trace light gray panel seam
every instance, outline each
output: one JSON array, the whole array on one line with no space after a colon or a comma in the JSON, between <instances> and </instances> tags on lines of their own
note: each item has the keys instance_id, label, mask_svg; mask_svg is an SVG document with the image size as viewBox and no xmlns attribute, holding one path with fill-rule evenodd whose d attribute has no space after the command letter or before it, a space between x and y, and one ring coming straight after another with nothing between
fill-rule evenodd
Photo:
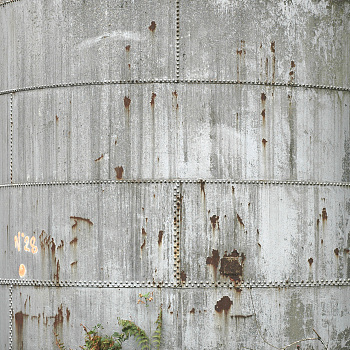
<instances>
[{"instance_id":1,"label":"light gray panel seam","mask_svg":"<svg viewBox=\"0 0 350 350\"><path fill-rule=\"evenodd\" d=\"M172 179L167 180L165 179L144 179L142 180L90 180L76 181L38 182L18 183L0 184L0 188L36 187L49 186L70 186L91 185L112 184L110 185L132 184L145 184L149 183L156 184L161 183L175 184L179 183L179 185L184 184L199 184L204 181L207 184L221 184L244 185L268 185L277 186L281 185L286 186L309 186L332 187L350 187L350 182L327 182L305 181L294 181L272 180L237 180L223 179L217 180L213 179L205 180L204 179L198 180Z\"/></svg>"},{"instance_id":2,"label":"light gray panel seam","mask_svg":"<svg viewBox=\"0 0 350 350\"><path fill-rule=\"evenodd\" d=\"M9 286L9 350L12 350L13 329L13 323L12 318L13 320L13 286L11 283Z\"/></svg>"},{"instance_id":3,"label":"light gray panel seam","mask_svg":"<svg viewBox=\"0 0 350 350\"><path fill-rule=\"evenodd\" d=\"M341 87L325 85L293 83L277 82L246 81L228 80L197 80L159 79L154 79L150 80L112 80L100 81L78 82L73 83L71 82L27 87L11 89L0 91L0 95L10 94L12 93L59 88L68 87L91 86L111 85L128 84L176 84L180 83L185 84L200 84L204 85L209 84L243 85L267 86L276 87L300 88L313 89L320 89L340 91L350 91L350 87Z\"/></svg>"}]
</instances>

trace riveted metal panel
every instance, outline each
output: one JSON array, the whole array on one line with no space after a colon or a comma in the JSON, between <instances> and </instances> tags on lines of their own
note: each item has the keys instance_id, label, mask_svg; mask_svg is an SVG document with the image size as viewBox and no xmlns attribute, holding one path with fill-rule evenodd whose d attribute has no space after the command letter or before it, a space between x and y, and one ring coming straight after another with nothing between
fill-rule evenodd
<instances>
[{"instance_id":1,"label":"riveted metal panel","mask_svg":"<svg viewBox=\"0 0 350 350\"><path fill-rule=\"evenodd\" d=\"M181 266L183 281L235 282L239 283L243 280L266 281L307 280L314 281L338 278L350 278L349 251L350 246L349 223L347 219L350 196L350 189L334 186L296 185L237 184L228 182L219 183L209 183L201 182L182 184Z\"/></svg>"},{"instance_id":2,"label":"riveted metal panel","mask_svg":"<svg viewBox=\"0 0 350 350\"><path fill-rule=\"evenodd\" d=\"M140 2L120 0L116 1L71 1L66 0L57 2L38 0L31 1L23 0L2 9L7 36L12 42L4 41L4 48L8 53L8 67L12 73L3 83L3 88L13 88L81 81L144 79L175 79L175 6L173 1L167 0L162 2L150 0Z\"/></svg>"},{"instance_id":3,"label":"riveted metal panel","mask_svg":"<svg viewBox=\"0 0 350 350\"><path fill-rule=\"evenodd\" d=\"M163 304L163 326L162 347L169 349L181 347L181 332L180 328L181 320L178 313L179 308L178 293L173 290L167 290L140 288L103 289L95 288L76 288L73 294L71 288L62 288L58 289L38 287L15 287L13 292L14 306L14 348L19 349L22 341L28 350L34 349L55 348L55 340L53 332L59 334L59 338L65 343L66 347L76 348L83 343L83 330L80 324L84 324L90 329L103 320L104 334L111 334L120 330L117 318L132 320L149 335L153 333L160 305ZM138 293L153 292L154 301L149 303L148 307L137 303L139 298ZM123 349L133 349L138 348L135 342L131 339L124 343Z\"/></svg>"},{"instance_id":4,"label":"riveted metal panel","mask_svg":"<svg viewBox=\"0 0 350 350\"><path fill-rule=\"evenodd\" d=\"M129 84L125 85L75 87L66 89L49 89L16 94L14 101L14 172L13 177L15 182L34 181L61 181L72 180L166 178L171 177L176 166L176 157L174 148L176 135L173 131L175 127L175 109L176 89L171 85L158 84L143 86Z\"/></svg>"},{"instance_id":5,"label":"riveted metal panel","mask_svg":"<svg viewBox=\"0 0 350 350\"><path fill-rule=\"evenodd\" d=\"M180 16L181 39L180 48L183 53L181 57L181 71L185 79L207 79L274 82L278 81L325 85L349 86L348 56L349 52L350 6L348 2L325 1L321 2L301 1L297 3L280 1L230 0L181 1Z\"/></svg>"},{"instance_id":6,"label":"riveted metal panel","mask_svg":"<svg viewBox=\"0 0 350 350\"><path fill-rule=\"evenodd\" d=\"M9 183L10 181L11 152L11 105L12 97L8 95L0 96L0 147L1 151L0 160L0 183Z\"/></svg>"},{"instance_id":7,"label":"riveted metal panel","mask_svg":"<svg viewBox=\"0 0 350 350\"><path fill-rule=\"evenodd\" d=\"M9 314L10 310L9 303L10 296L9 287L4 285L0 285L0 312L1 316L0 329L0 343L1 349L8 350L9 348L9 319L10 315Z\"/></svg>"},{"instance_id":8,"label":"riveted metal panel","mask_svg":"<svg viewBox=\"0 0 350 350\"><path fill-rule=\"evenodd\" d=\"M3 274L3 278L18 278L56 281L147 281L160 283L173 281L173 212L173 184L137 183L112 183L114 184L85 185L28 186L1 190L9 191L10 207L8 242L11 265ZM23 263L26 273L19 277L19 267ZM14 239L20 243L15 245Z\"/></svg>"}]
</instances>

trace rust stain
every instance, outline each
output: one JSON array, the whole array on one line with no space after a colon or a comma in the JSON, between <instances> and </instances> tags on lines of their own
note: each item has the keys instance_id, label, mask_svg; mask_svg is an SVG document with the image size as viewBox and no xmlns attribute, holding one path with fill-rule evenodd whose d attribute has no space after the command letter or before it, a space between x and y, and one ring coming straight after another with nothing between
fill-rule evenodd
<instances>
[{"instance_id":1,"label":"rust stain","mask_svg":"<svg viewBox=\"0 0 350 350\"><path fill-rule=\"evenodd\" d=\"M235 282L235 284L240 282L243 275L243 269L245 258L245 257L244 253L239 254L237 250L235 248L229 256L225 251L225 255L221 259L220 274L224 276L226 276L230 278L230 280Z\"/></svg>"},{"instance_id":2,"label":"rust stain","mask_svg":"<svg viewBox=\"0 0 350 350\"><path fill-rule=\"evenodd\" d=\"M212 265L215 269L217 268L219 264L220 258L218 251L219 250L212 250L212 255L211 257L207 257L206 262L207 265Z\"/></svg>"},{"instance_id":3,"label":"rust stain","mask_svg":"<svg viewBox=\"0 0 350 350\"><path fill-rule=\"evenodd\" d=\"M218 301L217 302L215 306L215 311L219 312L220 313L223 311L227 314L230 308L233 303L229 297L228 296L224 296Z\"/></svg>"},{"instance_id":4,"label":"rust stain","mask_svg":"<svg viewBox=\"0 0 350 350\"><path fill-rule=\"evenodd\" d=\"M64 242L62 239L61 242L57 247L57 249L60 249L64 247Z\"/></svg>"},{"instance_id":5,"label":"rust stain","mask_svg":"<svg viewBox=\"0 0 350 350\"><path fill-rule=\"evenodd\" d=\"M145 239L144 239L143 243L140 248L141 248L142 251L144 247L145 247L146 241Z\"/></svg>"},{"instance_id":6,"label":"rust stain","mask_svg":"<svg viewBox=\"0 0 350 350\"><path fill-rule=\"evenodd\" d=\"M321 244L323 244L323 239L321 239Z\"/></svg>"},{"instance_id":7,"label":"rust stain","mask_svg":"<svg viewBox=\"0 0 350 350\"><path fill-rule=\"evenodd\" d=\"M241 226L242 225L244 228L244 224L240 216L237 214L237 219Z\"/></svg>"},{"instance_id":8,"label":"rust stain","mask_svg":"<svg viewBox=\"0 0 350 350\"><path fill-rule=\"evenodd\" d=\"M158 238L158 245L161 245L162 243L162 242L164 231L159 231Z\"/></svg>"},{"instance_id":9,"label":"rust stain","mask_svg":"<svg viewBox=\"0 0 350 350\"><path fill-rule=\"evenodd\" d=\"M266 101L266 97L265 93L261 93L261 101L264 103Z\"/></svg>"},{"instance_id":10,"label":"rust stain","mask_svg":"<svg viewBox=\"0 0 350 350\"><path fill-rule=\"evenodd\" d=\"M54 273L54 280L57 282L59 282L60 276L60 264L58 259L57 258L56 269L56 273ZM56 259L55 257L55 261L56 263Z\"/></svg>"},{"instance_id":11,"label":"rust stain","mask_svg":"<svg viewBox=\"0 0 350 350\"><path fill-rule=\"evenodd\" d=\"M56 114L55 119L56 117L56 122L60 121L59 120L59 118Z\"/></svg>"},{"instance_id":12,"label":"rust stain","mask_svg":"<svg viewBox=\"0 0 350 350\"><path fill-rule=\"evenodd\" d=\"M264 121L265 119L265 109L263 109L261 113L261 115L263 118Z\"/></svg>"},{"instance_id":13,"label":"rust stain","mask_svg":"<svg viewBox=\"0 0 350 350\"><path fill-rule=\"evenodd\" d=\"M313 262L313 258L309 258L308 261L310 266L312 266Z\"/></svg>"},{"instance_id":14,"label":"rust stain","mask_svg":"<svg viewBox=\"0 0 350 350\"><path fill-rule=\"evenodd\" d=\"M251 315L235 315L231 316L231 318L242 319L253 317L252 313Z\"/></svg>"},{"instance_id":15,"label":"rust stain","mask_svg":"<svg viewBox=\"0 0 350 350\"><path fill-rule=\"evenodd\" d=\"M131 101L131 99L129 97L125 96L124 99L124 105L126 109L129 109Z\"/></svg>"},{"instance_id":16,"label":"rust stain","mask_svg":"<svg viewBox=\"0 0 350 350\"><path fill-rule=\"evenodd\" d=\"M147 235L147 233L144 228L143 226L142 229L142 235L145 236Z\"/></svg>"},{"instance_id":17,"label":"rust stain","mask_svg":"<svg viewBox=\"0 0 350 350\"><path fill-rule=\"evenodd\" d=\"M151 107L154 107L156 95L155 93L152 93L151 102L150 101Z\"/></svg>"},{"instance_id":18,"label":"rust stain","mask_svg":"<svg viewBox=\"0 0 350 350\"><path fill-rule=\"evenodd\" d=\"M148 27L151 32L154 32L156 28L156 24L155 21L152 21L150 26Z\"/></svg>"},{"instance_id":19,"label":"rust stain","mask_svg":"<svg viewBox=\"0 0 350 350\"><path fill-rule=\"evenodd\" d=\"M16 340L18 349L23 349L23 328L24 318L27 318L29 315L22 313L22 311L15 313L15 323L17 338Z\"/></svg>"},{"instance_id":20,"label":"rust stain","mask_svg":"<svg viewBox=\"0 0 350 350\"><path fill-rule=\"evenodd\" d=\"M336 248L334 250L335 255L338 256L339 256L339 250L340 249Z\"/></svg>"},{"instance_id":21,"label":"rust stain","mask_svg":"<svg viewBox=\"0 0 350 350\"><path fill-rule=\"evenodd\" d=\"M213 229L215 230L217 224L218 228L219 229L220 229L219 224L219 216L213 215L214 216L210 217L210 219Z\"/></svg>"},{"instance_id":22,"label":"rust stain","mask_svg":"<svg viewBox=\"0 0 350 350\"><path fill-rule=\"evenodd\" d=\"M267 140L264 138L263 137L262 142L264 147L266 147Z\"/></svg>"},{"instance_id":23,"label":"rust stain","mask_svg":"<svg viewBox=\"0 0 350 350\"><path fill-rule=\"evenodd\" d=\"M55 330L56 328L57 330L58 325L63 323L64 318L63 315L63 310L62 303L61 305L58 309L58 311L56 315L54 317L55 320L53 325Z\"/></svg>"},{"instance_id":24,"label":"rust stain","mask_svg":"<svg viewBox=\"0 0 350 350\"><path fill-rule=\"evenodd\" d=\"M75 244L74 245L77 243L78 239L78 237L74 237L70 242L70 246L71 245Z\"/></svg>"},{"instance_id":25,"label":"rust stain","mask_svg":"<svg viewBox=\"0 0 350 350\"><path fill-rule=\"evenodd\" d=\"M201 194L202 192L205 198L205 181L201 180L200 180Z\"/></svg>"},{"instance_id":26,"label":"rust stain","mask_svg":"<svg viewBox=\"0 0 350 350\"><path fill-rule=\"evenodd\" d=\"M271 42L271 52L274 53L275 53L275 41Z\"/></svg>"},{"instance_id":27,"label":"rust stain","mask_svg":"<svg viewBox=\"0 0 350 350\"><path fill-rule=\"evenodd\" d=\"M68 323L69 321L71 312L70 311L67 306L66 311L66 317Z\"/></svg>"},{"instance_id":28,"label":"rust stain","mask_svg":"<svg viewBox=\"0 0 350 350\"><path fill-rule=\"evenodd\" d=\"M177 91L173 91L175 92L172 92L173 96L177 98L178 96Z\"/></svg>"},{"instance_id":29,"label":"rust stain","mask_svg":"<svg viewBox=\"0 0 350 350\"><path fill-rule=\"evenodd\" d=\"M190 311L191 314L194 314L195 312L195 308L192 308Z\"/></svg>"},{"instance_id":30,"label":"rust stain","mask_svg":"<svg viewBox=\"0 0 350 350\"><path fill-rule=\"evenodd\" d=\"M124 170L122 166L119 166L115 168L116 176L116 178L120 180L121 178L122 180L123 172Z\"/></svg>"},{"instance_id":31,"label":"rust stain","mask_svg":"<svg viewBox=\"0 0 350 350\"><path fill-rule=\"evenodd\" d=\"M327 220L328 216L327 215L326 208L323 208L322 211L322 220L325 221Z\"/></svg>"},{"instance_id":32,"label":"rust stain","mask_svg":"<svg viewBox=\"0 0 350 350\"><path fill-rule=\"evenodd\" d=\"M182 282L186 282L187 276L184 270L183 269L180 273L180 278Z\"/></svg>"},{"instance_id":33,"label":"rust stain","mask_svg":"<svg viewBox=\"0 0 350 350\"><path fill-rule=\"evenodd\" d=\"M76 223L72 225L72 228L76 226L77 226L78 222L82 221L85 222L87 222L91 227L93 224L93 223L90 219L74 216L70 216L70 219L74 220L75 222L76 220Z\"/></svg>"},{"instance_id":34,"label":"rust stain","mask_svg":"<svg viewBox=\"0 0 350 350\"><path fill-rule=\"evenodd\" d=\"M294 61L292 59L291 64L291 68L294 68L296 66Z\"/></svg>"},{"instance_id":35,"label":"rust stain","mask_svg":"<svg viewBox=\"0 0 350 350\"><path fill-rule=\"evenodd\" d=\"M100 161L102 158L103 160L104 155L102 153L101 156L99 158L95 159L95 162Z\"/></svg>"},{"instance_id":36,"label":"rust stain","mask_svg":"<svg viewBox=\"0 0 350 350\"><path fill-rule=\"evenodd\" d=\"M125 48L128 53L130 50L130 45L127 45Z\"/></svg>"},{"instance_id":37,"label":"rust stain","mask_svg":"<svg viewBox=\"0 0 350 350\"><path fill-rule=\"evenodd\" d=\"M51 249L52 255L55 255L56 247L56 245L53 238L51 240Z\"/></svg>"},{"instance_id":38,"label":"rust stain","mask_svg":"<svg viewBox=\"0 0 350 350\"><path fill-rule=\"evenodd\" d=\"M75 261L70 264L72 267L76 265L77 265L77 261Z\"/></svg>"}]
</instances>

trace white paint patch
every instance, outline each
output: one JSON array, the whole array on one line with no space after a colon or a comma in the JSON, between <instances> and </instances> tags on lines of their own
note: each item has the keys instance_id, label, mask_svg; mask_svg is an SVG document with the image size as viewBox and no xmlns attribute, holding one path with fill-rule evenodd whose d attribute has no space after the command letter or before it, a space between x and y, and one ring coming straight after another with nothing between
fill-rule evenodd
<instances>
[{"instance_id":1,"label":"white paint patch","mask_svg":"<svg viewBox=\"0 0 350 350\"><path fill-rule=\"evenodd\" d=\"M122 31L114 31L114 32L103 34L99 36L87 39L82 42L78 45L78 49L83 50L81 49L86 49L91 47L103 40L114 40L119 41L117 40L137 41L141 41L140 33L138 32Z\"/></svg>"}]
</instances>

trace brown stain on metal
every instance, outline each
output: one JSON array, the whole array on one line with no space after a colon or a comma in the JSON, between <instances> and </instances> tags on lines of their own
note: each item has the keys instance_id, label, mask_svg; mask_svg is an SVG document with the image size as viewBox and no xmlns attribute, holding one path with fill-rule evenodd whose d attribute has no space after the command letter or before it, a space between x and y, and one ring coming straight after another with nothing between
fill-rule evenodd
<instances>
[{"instance_id":1,"label":"brown stain on metal","mask_svg":"<svg viewBox=\"0 0 350 350\"><path fill-rule=\"evenodd\" d=\"M70 242L70 245L76 245L78 240L78 237L74 237Z\"/></svg>"},{"instance_id":2,"label":"brown stain on metal","mask_svg":"<svg viewBox=\"0 0 350 350\"><path fill-rule=\"evenodd\" d=\"M129 97L125 96L124 99L124 103L125 109L129 110L129 109L131 103L131 99Z\"/></svg>"},{"instance_id":3,"label":"brown stain on metal","mask_svg":"<svg viewBox=\"0 0 350 350\"><path fill-rule=\"evenodd\" d=\"M63 311L63 309L62 304L61 304L56 315L54 316L54 320L55 320L53 325L55 330L57 329L58 325L62 324L64 320Z\"/></svg>"},{"instance_id":4,"label":"brown stain on metal","mask_svg":"<svg viewBox=\"0 0 350 350\"><path fill-rule=\"evenodd\" d=\"M228 296L224 296L218 301L217 302L215 306L215 311L219 313L223 312L223 311L227 314L229 310L233 303L229 297Z\"/></svg>"},{"instance_id":5,"label":"brown stain on metal","mask_svg":"<svg viewBox=\"0 0 350 350\"><path fill-rule=\"evenodd\" d=\"M237 250L235 249L229 254L225 253L223 257L222 259L221 257L220 274L222 275L230 278L230 280L235 282L235 284L240 283L241 279L243 275L243 269L245 258L245 257L244 253L239 254Z\"/></svg>"},{"instance_id":6,"label":"brown stain on metal","mask_svg":"<svg viewBox=\"0 0 350 350\"><path fill-rule=\"evenodd\" d=\"M77 221L75 222L77 223L73 224L72 228L76 226L79 222L85 222L89 224L91 227L93 224L93 223L90 219L74 216L70 216L70 219Z\"/></svg>"},{"instance_id":7,"label":"brown stain on metal","mask_svg":"<svg viewBox=\"0 0 350 350\"><path fill-rule=\"evenodd\" d=\"M219 216L213 215L214 216L210 217L211 224L213 228L214 231L215 229L217 224L218 229L220 229L219 224Z\"/></svg>"},{"instance_id":8,"label":"brown stain on metal","mask_svg":"<svg viewBox=\"0 0 350 350\"><path fill-rule=\"evenodd\" d=\"M261 99L262 103L265 103L266 99L266 94L265 93L261 93Z\"/></svg>"},{"instance_id":9,"label":"brown stain on metal","mask_svg":"<svg viewBox=\"0 0 350 350\"><path fill-rule=\"evenodd\" d=\"M147 233L144 228L143 226L142 229L142 235L145 236L147 235Z\"/></svg>"},{"instance_id":10,"label":"brown stain on metal","mask_svg":"<svg viewBox=\"0 0 350 350\"><path fill-rule=\"evenodd\" d=\"M173 104L173 108L178 109L179 107L177 100L178 96L177 91L173 91L172 94L174 98Z\"/></svg>"},{"instance_id":11,"label":"brown stain on metal","mask_svg":"<svg viewBox=\"0 0 350 350\"><path fill-rule=\"evenodd\" d=\"M75 261L70 264L71 266L72 267L76 265L77 265L77 261Z\"/></svg>"},{"instance_id":12,"label":"brown stain on metal","mask_svg":"<svg viewBox=\"0 0 350 350\"><path fill-rule=\"evenodd\" d=\"M206 262L207 265L212 265L216 270L219 264L220 258L218 251L213 249L212 251L212 255L211 257L207 257Z\"/></svg>"},{"instance_id":13,"label":"brown stain on metal","mask_svg":"<svg viewBox=\"0 0 350 350\"><path fill-rule=\"evenodd\" d=\"M146 243L146 238L145 240L144 238L143 243L140 248L141 248L142 251L143 249L144 248Z\"/></svg>"},{"instance_id":14,"label":"brown stain on metal","mask_svg":"<svg viewBox=\"0 0 350 350\"><path fill-rule=\"evenodd\" d=\"M163 234L164 236L164 231L159 231L158 238L158 245L161 245L162 244Z\"/></svg>"},{"instance_id":15,"label":"brown stain on metal","mask_svg":"<svg viewBox=\"0 0 350 350\"><path fill-rule=\"evenodd\" d=\"M240 225L244 227L244 224L240 216L239 215L238 213L237 215L237 219L240 224Z\"/></svg>"},{"instance_id":16,"label":"brown stain on metal","mask_svg":"<svg viewBox=\"0 0 350 350\"><path fill-rule=\"evenodd\" d=\"M150 26L148 27L150 31L154 33L155 29L156 29L156 25L155 21L152 21Z\"/></svg>"},{"instance_id":17,"label":"brown stain on metal","mask_svg":"<svg viewBox=\"0 0 350 350\"><path fill-rule=\"evenodd\" d=\"M312 266L313 262L313 258L309 258L308 260L310 267Z\"/></svg>"},{"instance_id":18,"label":"brown stain on metal","mask_svg":"<svg viewBox=\"0 0 350 350\"><path fill-rule=\"evenodd\" d=\"M69 321L71 312L70 311L67 306L66 311L66 317L68 323Z\"/></svg>"},{"instance_id":19,"label":"brown stain on metal","mask_svg":"<svg viewBox=\"0 0 350 350\"><path fill-rule=\"evenodd\" d=\"M327 220L328 217L327 213L326 208L323 208L322 211L322 218L323 222Z\"/></svg>"},{"instance_id":20,"label":"brown stain on metal","mask_svg":"<svg viewBox=\"0 0 350 350\"><path fill-rule=\"evenodd\" d=\"M192 308L190 311L191 314L194 314L195 312L195 308Z\"/></svg>"},{"instance_id":21,"label":"brown stain on metal","mask_svg":"<svg viewBox=\"0 0 350 350\"><path fill-rule=\"evenodd\" d=\"M154 93L152 93L151 100L151 102L150 102L152 109L154 107L155 103L155 99L157 95Z\"/></svg>"},{"instance_id":22,"label":"brown stain on metal","mask_svg":"<svg viewBox=\"0 0 350 350\"><path fill-rule=\"evenodd\" d=\"M116 176L116 177L118 180L122 179L123 175L123 172L124 170L122 166L119 166L115 168Z\"/></svg>"},{"instance_id":23,"label":"brown stain on metal","mask_svg":"<svg viewBox=\"0 0 350 350\"><path fill-rule=\"evenodd\" d=\"M203 195L205 200L205 181L201 180L200 181L201 192Z\"/></svg>"},{"instance_id":24,"label":"brown stain on metal","mask_svg":"<svg viewBox=\"0 0 350 350\"><path fill-rule=\"evenodd\" d=\"M294 61L292 59L291 64L291 68L294 68L296 66Z\"/></svg>"},{"instance_id":25,"label":"brown stain on metal","mask_svg":"<svg viewBox=\"0 0 350 350\"><path fill-rule=\"evenodd\" d=\"M130 50L130 45L127 45L125 48L128 53Z\"/></svg>"},{"instance_id":26,"label":"brown stain on metal","mask_svg":"<svg viewBox=\"0 0 350 350\"><path fill-rule=\"evenodd\" d=\"M59 282L60 278L60 264L58 258L56 263L56 259L55 257L56 269L56 273L54 273L54 281Z\"/></svg>"},{"instance_id":27,"label":"brown stain on metal","mask_svg":"<svg viewBox=\"0 0 350 350\"><path fill-rule=\"evenodd\" d=\"M339 256L339 250L340 249L336 248L334 250L335 255L338 256Z\"/></svg>"},{"instance_id":28,"label":"brown stain on metal","mask_svg":"<svg viewBox=\"0 0 350 350\"><path fill-rule=\"evenodd\" d=\"M103 160L104 155L102 153L101 156L99 158L95 159L95 162L100 161L102 158Z\"/></svg>"},{"instance_id":29,"label":"brown stain on metal","mask_svg":"<svg viewBox=\"0 0 350 350\"><path fill-rule=\"evenodd\" d=\"M17 348L19 349L23 349L23 328L24 318L27 318L29 315L22 313L22 311L15 313L15 325L17 337L16 338Z\"/></svg>"},{"instance_id":30,"label":"brown stain on metal","mask_svg":"<svg viewBox=\"0 0 350 350\"><path fill-rule=\"evenodd\" d=\"M62 249L64 246L64 242L62 239L61 242L57 247L57 251L59 249Z\"/></svg>"},{"instance_id":31,"label":"brown stain on metal","mask_svg":"<svg viewBox=\"0 0 350 350\"><path fill-rule=\"evenodd\" d=\"M272 60L272 81L274 84L275 80L275 68L276 64L275 49L275 42L273 42L275 41L271 42L271 46Z\"/></svg>"},{"instance_id":32,"label":"brown stain on metal","mask_svg":"<svg viewBox=\"0 0 350 350\"><path fill-rule=\"evenodd\" d=\"M180 273L180 278L182 282L186 282L187 276L184 270L183 269Z\"/></svg>"},{"instance_id":33,"label":"brown stain on metal","mask_svg":"<svg viewBox=\"0 0 350 350\"><path fill-rule=\"evenodd\" d=\"M231 318L241 319L245 319L248 318L253 317L252 313L251 315L242 315L238 314L240 315L232 315Z\"/></svg>"},{"instance_id":34,"label":"brown stain on metal","mask_svg":"<svg viewBox=\"0 0 350 350\"><path fill-rule=\"evenodd\" d=\"M57 115L55 117L57 123L59 121L59 117Z\"/></svg>"},{"instance_id":35,"label":"brown stain on metal","mask_svg":"<svg viewBox=\"0 0 350 350\"><path fill-rule=\"evenodd\" d=\"M267 141L265 138L264 138L262 139L262 143L265 149Z\"/></svg>"},{"instance_id":36,"label":"brown stain on metal","mask_svg":"<svg viewBox=\"0 0 350 350\"><path fill-rule=\"evenodd\" d=\"M346 248L344 248L344 253L348 254L350 251L350 249Z\"/></svg>"}]
</instances>

